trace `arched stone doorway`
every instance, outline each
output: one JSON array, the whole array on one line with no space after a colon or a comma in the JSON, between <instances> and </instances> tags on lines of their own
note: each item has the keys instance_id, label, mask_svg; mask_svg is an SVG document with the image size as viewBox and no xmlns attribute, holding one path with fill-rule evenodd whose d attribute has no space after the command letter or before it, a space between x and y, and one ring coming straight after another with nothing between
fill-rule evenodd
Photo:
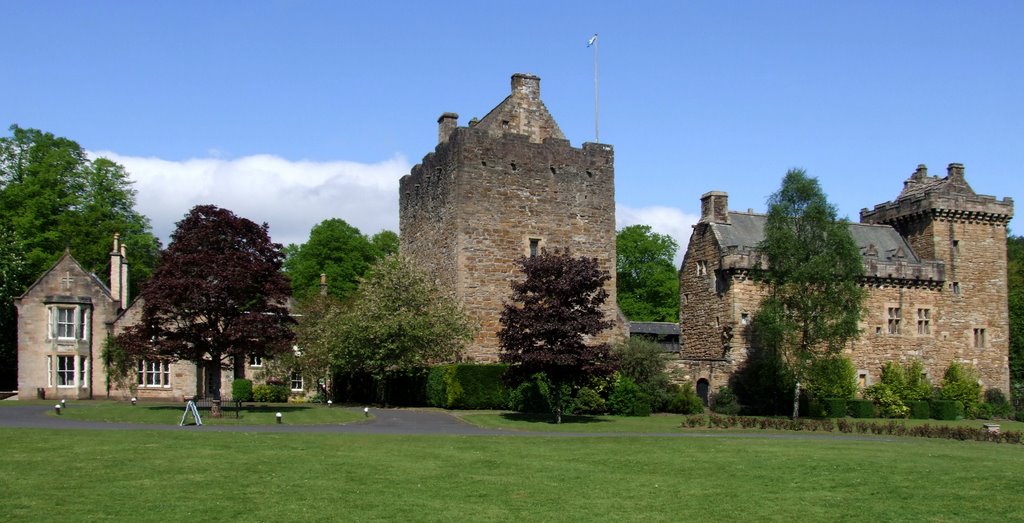
<instances>
[{"instance_id":1,"label":"arched stone doorway","mask_svg":"<svg viewBox=\"0 0 1024 523\"><path fill-rule=\"evenodd\" d=\"M697 382L696 389L697 395L701 398L706 408L709 404L709 393L710 385L708 380L704 378L700 378Z\"/></svg>"}]
</instances>

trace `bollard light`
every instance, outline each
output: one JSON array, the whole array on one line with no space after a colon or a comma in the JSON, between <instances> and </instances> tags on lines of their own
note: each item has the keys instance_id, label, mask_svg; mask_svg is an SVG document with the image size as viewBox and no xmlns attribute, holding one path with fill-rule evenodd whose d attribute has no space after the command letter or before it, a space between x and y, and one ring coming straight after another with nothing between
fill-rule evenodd
<instances>
[{"instance_id":1,"label":"bollard light","mask_svg":"<svg viewBox=\"0 0 1024 523\"><path fill-rule=\"evenodd\" d=\"M327 400L327 404L328 408L331 408L333 405L333 401L331 400Z\"/></svg>"},{"instance_id":2,"label":"bollard light","mask_svg":"<svg viewBox=\"0 0 1024 523\"><path fill-rule=\"evenodd\" d=\"M62 408L66 407L66 400L62 399L60 403Z\"/></svg>"},{"instance_id":3,"label":"bollard light","mask_svg":"<svg viewBox=\"0 0 1024 523\"><path fill-rule=\"evenodd\" d=\"M61 415L61 412L62 408L61 404L56 404L54 408L57 415Z\"/></svg>"},{"instance_id":4,"label":"bollard light","mask_svg":"<svg viewBox=\"0 0 1024 523\"><path fill-rule=\"evenodd\" d=\"M367 416L367 418L369 413L369 409L368 407L364 407L364 416Z\"/></svg>"},{"instance_id":5,"label":"bollard light","mask_svg":"<svg viewBox=\"0 0 1024 523\"><path fill-rule=\"evenodd\" d=\"M130 401L132 406L135 406L137 402L137 398L136 397L132 397Z\"/></svg>"},{"instance_id":6,"label":"bollard light","mask_svg":"<svg viewBox=\"0 0 1024 523\"><path fill-rule=\"evenodd\" d=\"M276 415L276 420L278 424L281 424L282 422L282 414L281 412L277 412Z\"/></svg>"}]
</instances>

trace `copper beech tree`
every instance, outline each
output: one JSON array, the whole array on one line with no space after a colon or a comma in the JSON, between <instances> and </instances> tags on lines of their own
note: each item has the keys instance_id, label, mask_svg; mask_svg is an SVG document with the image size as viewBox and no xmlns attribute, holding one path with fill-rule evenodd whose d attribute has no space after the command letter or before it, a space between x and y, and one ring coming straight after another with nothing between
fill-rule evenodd
<instances>
[{"instance_id":1,"label":"copper beech tree","mask_svg":"<svg viewBox=\"0 0 1024 523\"><path fill-rule=\"evenodd\" d=\"M213 372L211 392L215 398L220 399L221 382L219 369L234 367L235 378L242 377L246 360L251 355L270 357L292 350L294 320L289 315L286 305L290 292L289 280L281 272L283 257L281 245L271 242L266 224L259 225L228 210L209 205L194 207L177 226L168 248L162 252L152 276L141 291L142 320L117 337L117 343L127 352L141 358L194 361L199 366L209 364L219 371Z\"/></svg>"},{"instance_id":2,"label":"copper beech tree","mask_svg":"<svg viewBox=\"0 0 1024 523\"><path fill-rule=\"evenodd\" d=\"M588 342L588 339L611 327L613 323L606 319L601 307L608 295L603 285L611 276L600 269L595 258L573 258L568 251L557 251L519 260L525 279L512 283L511 303L505 305L500 318L501 328L498 333L501 361L509 364L508 378L514 383L519 383L541 372L549 382L549 400L556 423L560 423L574 387L585 383L593 377L609 375L617 368L609 344Z\"/></svg>"}]
</instances>

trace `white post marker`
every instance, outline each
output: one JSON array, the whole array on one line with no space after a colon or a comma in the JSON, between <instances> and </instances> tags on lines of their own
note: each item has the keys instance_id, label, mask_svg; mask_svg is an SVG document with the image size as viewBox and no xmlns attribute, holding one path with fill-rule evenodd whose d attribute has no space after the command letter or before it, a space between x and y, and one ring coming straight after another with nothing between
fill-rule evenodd
<instances>
[{"instance_id":1,"label":"white post marker","mask_svg":"<svg viewBox=\"0 0 1024 523\"><path fill-rule=\"evenodd\" d=\"M369 409L368 407L364 407L364 416L368 417L369 413Z\"/></svg>"},{"instance_id":2,"label":"white post marker","mask_svg":"<svg viewBox=\"0 0 1024 523\"><path fill-rule=\"evenodd\" d=\"M281 424L282 422L282 414L281 412L277 412L276 415L276 420L278 424Z\"/></svg>"},{"instance_id":3,"label":"white post marker","mask_svg":"<svg viewBox=\"0 0 1024 523\"><path fill-rule=\"evenodd\" d=\"M137 398L132 396L131 401L132 406L135 406L137 402Z\"/></svg>"},{"instance_id":4,"label":"white post marker","mask_svg":"<svg viewBox=\"0 0 1024 523\"><path fill-rule=\"evenodd\" d=\"M61 408L62 408L60 404L56 404L54 408L57 415L61 415Z\"/></svg>"}]
</instances>

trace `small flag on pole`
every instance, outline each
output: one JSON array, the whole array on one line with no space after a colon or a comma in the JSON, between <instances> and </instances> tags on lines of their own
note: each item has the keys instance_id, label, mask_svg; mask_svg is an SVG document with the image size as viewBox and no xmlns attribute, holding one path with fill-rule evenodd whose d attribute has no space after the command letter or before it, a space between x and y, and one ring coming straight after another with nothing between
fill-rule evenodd
<instances>
[{"instance_id":1,"label":"small flag on pole","mask_svg":"<svg viewBox=\"0 0 1024 523\"><path fill-rule=\"evenodd\" d=\"M598 36L596 33L588 40L587 47L591 47L596 41Z\"/></svg>"}]
</instances>

